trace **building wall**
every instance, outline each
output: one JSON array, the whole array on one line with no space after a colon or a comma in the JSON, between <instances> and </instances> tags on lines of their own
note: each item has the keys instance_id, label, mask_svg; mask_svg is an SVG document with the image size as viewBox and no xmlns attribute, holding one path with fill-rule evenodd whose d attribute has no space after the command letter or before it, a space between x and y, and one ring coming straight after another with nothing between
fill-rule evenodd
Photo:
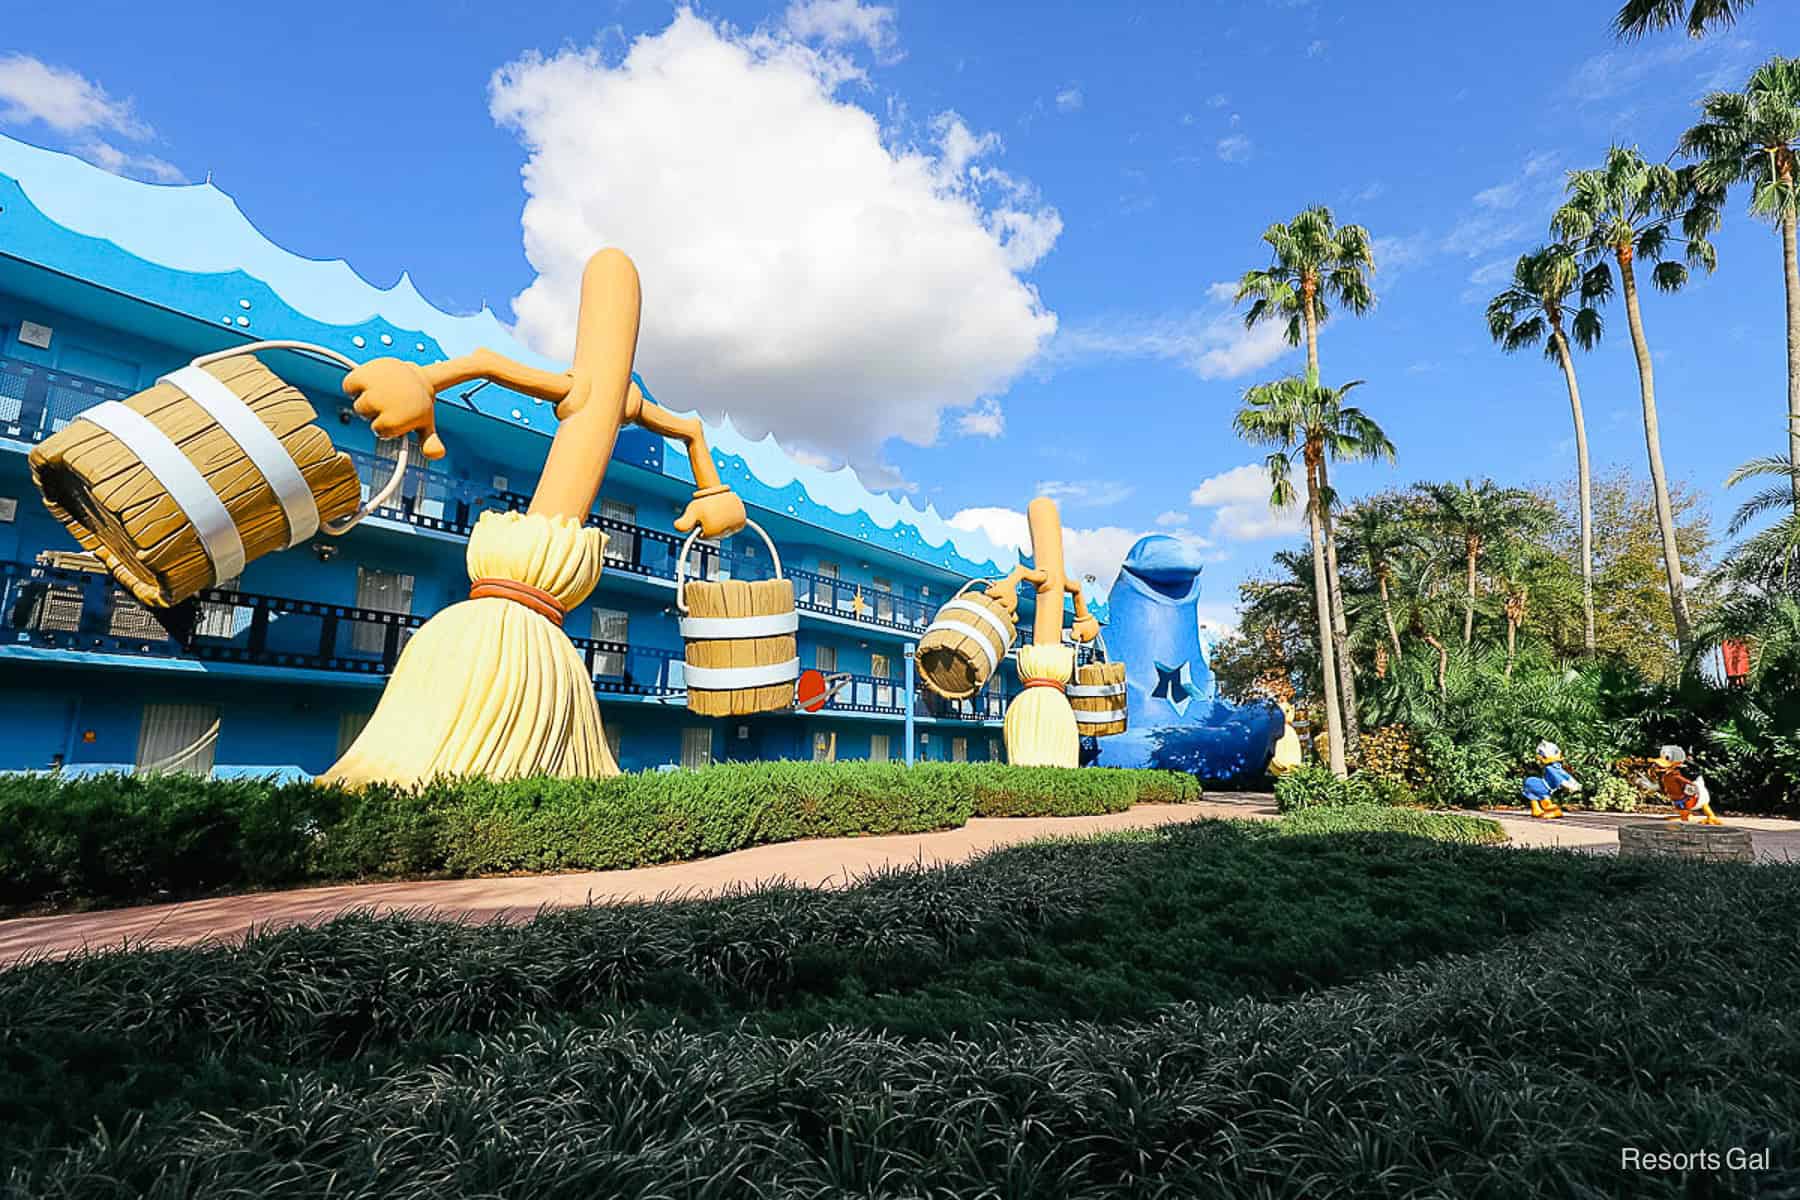
<instances>
[{"instance_id":1,"label":"building wall","mask_svg":"<svg viewBox=\"0 0 1800 1200\"><path fill-rule=\"evenodd\" d=\"M44 510L28 472L25 453L46 429L0 432L0 500L16 500L11 518L0 520L0 563L10 570L0 649L0 769L134 763L146 705L208 703L221 714L215 760L220 767L325 769L336 757L346 716L373 711L381 675L200 661L149 633L122 647L86 608L86 625L53 644L41 644L26 603L44 589L27 578L43 550L78 550L73 538ZM371 520L339 540L326 537L249 563L234 591L245 596L357 606L359 569L411 576L411 614L426 616L467 596L466 535L429 529L461 500L498 508L496 485L521 494L532 487L549 441L443 403L439 408L451 452L447 460L408 472L409 510ZM851 598L859 587L871 614L929 610L957 588L961 580L830 531L768 514L763 519L783 530L778 548L803 600L812 594L836 619L804 610L798 641L802 666L867 676L881 654L897 695L904 675L903 649L919 633L857 622ZM815 733L835 734L839 760L866 758L874 735L886 735L893 760L904 758L904 726L899 714L771 715L715 721L691 715L679 702L601 693L603 722L619 735L622 766L641 769L681 763L684 728L707 729L714 760L813 758ZM0 425L8 413L7 398L28 371L59 373L93 401L141 389L188 359L193 351L74 317L29 297L0 293ZM681 651L671 584L609 565L595 594L570 614L565 629L574 638L600 638L595 609L626 613L629 645L653 668ZM602 500L633 506L639 527L667 534L690 486L646 470L647 450L633 442L630 461L610 469ZM268 615L263 650L304 658L330 648L349 657L380 658L357 649L347 627L328 639L325 615L290 611ZM920 758L947 759L964 736L970 761L989 759L995 724L925 722L930 739L917 742ZM364 421L344 419L344 397L310 389L320 422L342 448L372 456L376 445ZM761 577L768 569L766 549L748 535L729 546L729 569L737 578ZM26 319L54 329L48 350L21 343L19 327ZM240 626L251 608L214 604ZM833 597L820 571L848 585ZM364 483L381 474L371 459ZM63 415L74 414L65 389Z\"/></svg>"}]
</instances>

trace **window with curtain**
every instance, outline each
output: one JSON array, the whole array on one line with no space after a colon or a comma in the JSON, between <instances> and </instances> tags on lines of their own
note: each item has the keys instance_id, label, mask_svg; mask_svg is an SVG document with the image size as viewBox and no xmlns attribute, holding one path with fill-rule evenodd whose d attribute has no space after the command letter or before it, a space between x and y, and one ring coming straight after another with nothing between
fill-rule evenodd
<instances>
[{"instance_id":1,"label":"window with curtain","mask_svg":"<svg viewBox=\"0 0 1800 1200\"><path fill-rule=\"evenodd\" d=\"M814 762L823 762L832 760L833 746L830 733L815 730L812 741L812 757Z\"/></svg>"},{"instance_id":2,"label":"window with curtain","mask_svg":"<svg viewBox=\"0 0 1800 1200\"><path fill-rule=\"evenodd\" d=\"M817 565L815 573L824 581L814 581L812 601L815 605L830 607L836 606L835 594L840 590L835 583L840 577L840 569L836 562L821 561Z\"/></svg>"},{"instance_id":3,"label":"window with curtain","mask_svg":"<svg viewBox=\"0 0 1800 1200\"><path fill-rule=\"evenodd\" d=\"M172 772L207 775L213 768L220 724L219 711L215 706L200 704L153 704L144 705L135 761L136 770L144 772Z\"/></svg>"},{"instance_id":4,"label":"window with curtain","mask_svg":"<svg viewBox=\"0 0 1800 1200\"><path fill-rule=\"evenodd\" d=\"M1002 739L991 737L988 740L988 761L999 762L1003 759Z\"/></svg>"},{"instance_id":5,"label":"window with curtain","mask_svg":"<svg viewBox=\"0 0 1800 1200\"><path fill-rule=\"evenodd\" d=\"M629 615L626 611L600 607L595 607L592 616L592 637L598 641L626 644L629 640ZM625 672L626 657L624 651L597 651L594 658L594 673L596 678L622 678Z\"/></svg>"},{"instance_id":6,"label":"window with curtain","mask_svg":"<svg viewBox=\"0 0 1800 1200\"><path fill-rule=\"evenodd\" d=\"M603 727L604 736L615 764L620 764L622 760L622 732L615 724L608 724Z\"/></svg>"},{"instance_id":7,"label":"window with curtain","mask_svg":"<svg viewBox=\"0 0 1800 1200\"><path fill-rule=\"evenodd\" d=\"M968 741L966 737L959 736L952 739L951 748L951 760L956 763L966 763L968 759Z\"/></svg>"},{"instance_id":8,"label":"window with curtain","mask_svg":"<svg viewBox=\"0 0 1800 1200\"><path fill-rule=\"evenodd\" d=\"M885 763L890 761L891 756L889 734L873 734L871 737L869 757L869 762Z\"/></svg>"},{"instance_id":9,"label":"window with curtain","mask_svg":"<svg viewBox=\"0 0 1800 1200\"><path fill-rule=\"evenodd\" d=\"M879 680L890 679L890 662L888 656L882 653L872 653L871 658L870 674ZM878 707L894 707L894 688L887 684L877 684L874 688L874 702Z\"/></svg>"},{"instance_id":10,"label":"window with curtain","mask_svg":"<svg viewBox=\"0 0 1800 1200\"><path fill-rule=\"evenodd\" d=\"M684 727L682 734L682 751L681 764L684 768L695 769L707 766L713 761L712 752L712 731L710 727Z\"/></svg>"},{"instance_id":11,"label":"window with curtain","mask_svg":"<svg viewBox=\"0 0 1800 1200\"><path fill-rule=\"evenodd\" d=\"M636 533L606 528L607 543L604 554L605 559L627 563L635 561L637 537ZM633 526L637 525L637 507L629 503L602 498L599 512L603 519Z\"/></svg>"},{"instance_id":12,"label":"window with curtain","mask_svg":"<svg viewBox=\"0 0 1800 1200\"><path fill-rule=\"evenodd\" d=\"M339 757L346 753L372 717L373 713L369 711L348 711L339 715L337 737L337 753Z\"/></svg>"},{"instance_id":13,"label":"window with curtain","mask_svg":"<svg viewBox=\"0 0 1800 1200\"><path fill-rule=\"evenodd\" d=\"M875 576L870 582L874 592L872 610L876 619L883 622L891 622L894 616L893 593L893 580Z\"/></svg>"},{"instance_id":14,"label":"window with curtain","mask_svg":"<svg viewBox=\"0 0 1800 1200\"><path fill-rule=\"evenodd\" d=\"M836 647L822 644L814 647L815 668L823 672L836 672L837 666Z\"/></svg>"},{"instance_id":15,"label":"window with curtain","mask_svg":"<svg viewBox=\"0 0 1800 1200\"><path fill-rule=\"evenodd\" d=\"M355 607L391 613L411 614L415 578L408 574L358 566ZM380 654L385 647L386 626L368 622L357 622L352 633L352 645L357 652Z\"/></svg>"}]
</instances>

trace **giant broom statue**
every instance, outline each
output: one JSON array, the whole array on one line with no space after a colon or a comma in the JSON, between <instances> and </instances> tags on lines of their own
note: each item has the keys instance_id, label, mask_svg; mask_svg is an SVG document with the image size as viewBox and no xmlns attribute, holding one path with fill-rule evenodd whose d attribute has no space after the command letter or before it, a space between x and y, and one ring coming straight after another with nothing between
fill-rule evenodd
<instances>
[{"instance_id":1,"label":"giant broom statue","mask_svg":"<svg viewBox=\"0 0 1800 1200\"><path fill-rule=\"evenodd\" d=\"M432 416L436 391L482 378L555 404L560 425L526 513L482 513L468 543L470 598L438 613L406 644L369 724L324 779L352 785L378 781L410 784L441 774L497 777L610 775L618 772L604 738L594 688L581 657L560 627L564 614L591 593L601 574L605 536L584 523L602 484L620 427L630 422L686 443L697 488L675 529L719 538L745 527L744 504L719 479L698 420L676 416L645 399L631 379L641 311L640 281L629 257L612 248L594 255L583 272L573 370L561 375L525 366L485 350L427 367L389 357L370 361L351 371L343 386L379 436L393 438L417 431L428 459L445 454Z\"/></svg>"},{"instance_id":2,"label":"giant broom statue","mask_svg":"<svg viewBox=\"0 0 1800 1200\"><path fill-rule=\"evenodd\" d=\"M1001 586L1011 590L1021 579L1034 584L1036 595L1032 641L1018 650L1018 670L1025 688L1006 709L1004 728L1008 759L1012 764L1075 767L1079 766L1080 734L1066 691L1075 669L1075 649L1063 642L1064 592L1073 595L1072 642L1088 643L1098 636L1099 624L1088 612L1080 583L1067 577L1064 562L1062 528L1056 504L1043 496L1030 502L1027 512L1034 567L1016 567Z\"/></svg>"}]
</instances>

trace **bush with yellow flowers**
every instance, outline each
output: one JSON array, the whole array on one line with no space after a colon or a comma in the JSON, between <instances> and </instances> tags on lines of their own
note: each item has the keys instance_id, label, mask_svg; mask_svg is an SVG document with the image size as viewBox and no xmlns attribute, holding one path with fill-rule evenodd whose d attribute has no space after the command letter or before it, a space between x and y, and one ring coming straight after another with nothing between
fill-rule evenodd
<instances>
[{"instance_id":1,"label":"bush with yellow flowers","mask_svg":"<svg viewBox=\"0 0 1800 1200\"><path fill-rule=\"evenodd\" d=\"M1414 789L1424 786L1430 776L1429 764L1425 752L1407 726L1394 724L1363 733L1360 743L1361 749L1358 769L1367 774L1394 780Z\"/></svg>"}]
</instances>

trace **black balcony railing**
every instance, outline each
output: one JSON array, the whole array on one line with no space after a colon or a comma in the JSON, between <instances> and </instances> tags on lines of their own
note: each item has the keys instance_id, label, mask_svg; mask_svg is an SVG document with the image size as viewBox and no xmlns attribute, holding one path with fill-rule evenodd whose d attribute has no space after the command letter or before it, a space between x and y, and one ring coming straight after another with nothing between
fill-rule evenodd
<instances>
[{"instance_id":1,"label":"black balcony railing","mask_svg":"<svg viewBox=\"0 0 1800 1200\"><path fill-rule=\"evenodd\" d=\"M87 653L206 661L372 675L388 675L411 636L428 619L424 616L222 589L208 590L181 606L159 612L139 604L102 572L15 562L0 562L0 635L7 643ZM573 636L598 694L628 696L676 696L684 690L682 651ZM905 688L899 681L871 675L854 675L825 705L824 711L905 716ZM920 689L913 701L917 715L947 720L1000 720L1007 699L998 684L973 701L949 702Z\"/></svg>"},{"instance_id":2,"label":"black balcony railing","mask_svg":"<svg viewBox=\"0 0 1800 1200\"><path fill-rule=\"evenodd\" d=\"M82 410L107 400L121 400L131 394L129 390L76 375L31 364L15 358L0 356L0 435L32 443L44 440L70 422Z\"/></svg>"},{"instance_id":3,"label":"black balcony railing","mask_svg":"<svg viewBox=\"0 0 1800 1200\"><path fill-rule=\"evenodd\" d=\"M34 443L43 440L92 404L128 397L128 390L0 355L0 435ZM525 511L531 498L523 493L479 485L427 467L408 465L401 488L375 515L453 536L468 537L482 510ZM798 609L914 635L922 634L934 616L936 603L792 567L785 572L794 582ZM682 538L672 533L590 514L586 523L607 532L606 566L608 570L673 581ZM764 550L749 539L725 545L697 541L690 560L689 576L705 580L769 578L772 568ZM385 486L392 474L394 459L369 451L345 450L356 466L365 499Z\"/></svg>"},{"instance_id":4,"label":"black balcony railing","mask_svg":"<svg viewBox=\"0 0 1800 1200\"><path fill-rule=\"evenodd\" d=\"M161 614L142 606L101 573L10 562L0 564L0 633L8 642L55 649L379 675L389 674L410 637L427 617L228 590L208 590L189 602ZM679 652L575 637L600 693L664 696L679 691Z\"/></svg>"}]
</instances>

